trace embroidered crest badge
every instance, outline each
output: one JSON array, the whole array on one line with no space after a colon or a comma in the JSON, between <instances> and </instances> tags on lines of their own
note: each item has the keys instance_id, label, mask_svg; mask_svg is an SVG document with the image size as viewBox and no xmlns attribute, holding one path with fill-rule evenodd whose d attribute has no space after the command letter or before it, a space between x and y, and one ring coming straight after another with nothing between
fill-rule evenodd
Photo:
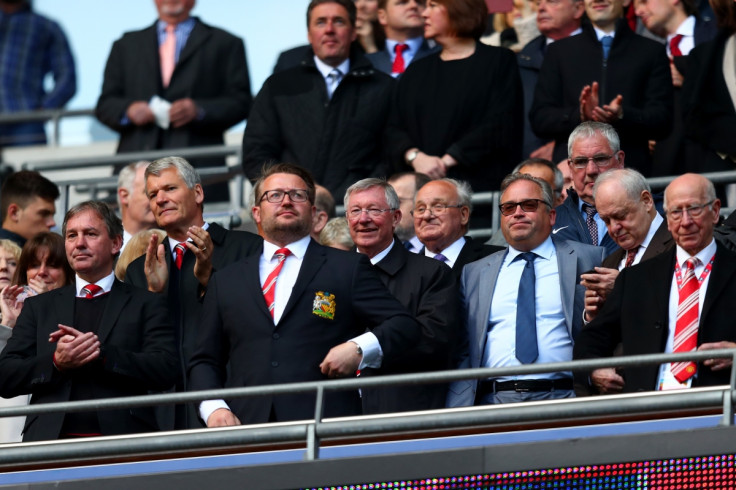
<instances>
[{"instance_id":1,"label":"embroidered crest badge","mask_svg":"<svg viewBox=\"0 0 736 490\"><path fill-rule=\"evenodd\" d=\"M312 313L317 316L331 320L334 320L336 306L335 295L328 292L318 291L315 296L313 303L313 309Z\"/></svg>"}]
</instances>

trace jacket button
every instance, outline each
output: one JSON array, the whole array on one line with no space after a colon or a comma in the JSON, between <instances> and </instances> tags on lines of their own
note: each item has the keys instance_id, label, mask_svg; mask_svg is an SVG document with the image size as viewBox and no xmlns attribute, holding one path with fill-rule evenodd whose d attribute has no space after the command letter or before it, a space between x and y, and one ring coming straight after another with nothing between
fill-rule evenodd
<instances>
[{"instance_id":1,"label":"jacket button","mask_svg":"<svg viewBox=\"0 0 736 490\"><path fill-rule=\"evenodd\" d=\"M281 336L277 333L274 333L272 336L272 337L274 340L278 340L280 337Z\"/></svg>"},{"instance_id":2,"label":"jacket button","mask_svg":"<svg viewBox=\"0 0 736 490\"><path fill-rule=\"evenodd\" d=\"M272 361L271 363L272 367L278 367L279 363L276 361Z\"/></svg>"}]
</instances>

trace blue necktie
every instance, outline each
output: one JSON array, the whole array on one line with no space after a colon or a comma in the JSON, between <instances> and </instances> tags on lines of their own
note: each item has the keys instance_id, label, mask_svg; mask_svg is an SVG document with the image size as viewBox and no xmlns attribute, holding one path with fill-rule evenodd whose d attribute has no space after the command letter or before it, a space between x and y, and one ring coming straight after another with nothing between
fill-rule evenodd
<instances>
[{"instance_id":1,"label":"blue necktie","mask_svg":"<svg viewBox=\"0 0 736 490\"><path fill-rule=\"evenodd\" d=\"M412 251L414 247L412 242L410 240L406 240L408 241L403 242L403 246L409 251Z\"/></svg>"},{"instance_id":2,"label":"blue necktie","mask_svg":"<svg viewBox=\"0 0 736 490\"><path fill-rule=\"evenodd\" d=\"M613 40L613 37L609 36L605 36L601 38L601 42L603 49L603 59L607 61L610 51Z\"/></svg>"},{"instance_id":3,"label":"blue necktie","mask_svg":"<svg viewBox=\"0 0 736 490\"><path fill-rule=\"evenodd\" d=\"M517 304L516 327L516 357L523 364L529 364L534 362L538 356L537 334L536 327L535 286L536 276L535 278L534 261L537 255L532 252L521 253L517 258L522 258L525 262L518 290Z\"/></svg>"},{"instance_id":4,"label":"blue necktie","mask_svg":"<svg viewBox=\"0 0 736 490\"><path fill-rule=\"evenodd\" d=\"M444 263L448 260L443 254L439 253L440 254L436 254L433 258L436 260L438 260Z\"/></svg>"}]
</instances>

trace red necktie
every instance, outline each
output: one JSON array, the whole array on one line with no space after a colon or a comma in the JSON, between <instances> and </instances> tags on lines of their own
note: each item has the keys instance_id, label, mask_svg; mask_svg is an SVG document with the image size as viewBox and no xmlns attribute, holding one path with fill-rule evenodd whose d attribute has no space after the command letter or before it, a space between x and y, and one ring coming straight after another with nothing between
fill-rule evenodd
<instances>
[{"instance_id":1,"label":"red necktie","mask_svg":"<svg viewBox=\"0 0 736 490\"><path fill-rule=\"evenodd\" d=\"M697 258L691 258L686 261L680 288L673 348L673 353L691 352L697 348L697 337L699 321L699 282L694 273L694 269ZM673 363L671 369L674 376L681 384L696 373L696 363L688 362Z\"/></svg>"},{"instance_id":2,"label":"red necktie","mask_svg":"<svg viewBox=\"0 0 736 490\"><path fill-rule=\"evenodd\" d=\"M671 39L669 43L671 54L673 57L678 56L682 56L682 53L679 47L679 45L684 36L681 34L677 34Z\"/></svg>"},{"instance_id":3,"label":"red necktie","mask_svg":"<svg viewBox=\"0 0 736 490\"><path fill-rule=\"evenodd\" d=\"M168 87L174 70L175 64L176 42L175 29L175 25L169 23L166 27L166 36L163 43L159 47L161 74L163 85L164 88Z\"/></svg>"},{"instance_id":4,"label":"red necktie","mask_svg":"<svg viewBox=\"0 0 736 490\"><path fill-rule=\"evenodd\" d=\"M406 44L397 44L395 47L395 56L394 61L392 67L392 73L397 74L402 74L405 70L405 63L403 57L403 53L410 47Z\"/></svg>"},{"instance_id":5,"label":"red necktie","mask_svg":"<svg viewBox=\"0 0 736 490\"><path fill-rule=\"evenodd\" d=\"M183 242L178 244L174 247L175 259L175 263L178 269L180 270L182 266L183 258L184 254L186 251L186 246Z\"/></svg>"},{"instance_id":6,"label":"red necktie","mask_svg":"<svg viewBox=\"0 0 736 490\"><path fill-rule=\"evenodd\" d=\"M86 293L85 294L85 299L90 299L92 298L99 293L102 289L101 287L95 284L88 284L82 288L82 292Z\"/></svg>"},{"instance_id":7,"label":"red necktie","mask_svg":"<svg viewBox=\"0 0 736 490\"><path fill-rule=\"evenodd\" d=\"M275 298L275 289L277 278L281 271L285 260L291 253L288 248L279 248L274 255L278 258L278 263L268 276L262 288L263 295L269 311L272 317L274 316Z\"/></svg>"}]
</instances>

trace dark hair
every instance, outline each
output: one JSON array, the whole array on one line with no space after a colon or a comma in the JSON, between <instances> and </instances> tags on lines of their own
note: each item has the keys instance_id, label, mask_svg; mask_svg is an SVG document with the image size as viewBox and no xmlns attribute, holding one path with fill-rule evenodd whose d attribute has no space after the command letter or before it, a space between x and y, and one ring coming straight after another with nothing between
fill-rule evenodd
<instances>
[{"instance_id":1,"label":"dark hair","mask_svg":"<svg viewBox=\"0 0 736 490\"><path fill-rule=\"evenodd\" d=\"M59 197L60 193L57 185L52 182L36 171L22 170L12 174L5 179L0 190L0 221L4 221L7 216L7 211L9 206L14 203L24 209L34 198L39 197L44 200L53 202Z\"/></svg>"},{"instance_id":2,"label":"dark hair","mask_svg":"<svg viewBox=\"0 0 736 490\"><path fill-rule=\"evenodd\" d=\"M56 233L50 232L41 232L30 239L26 241L20 256L13 279L12 283L16 285L28 285L28 279L27 272L30 267L38 265L38 257L43 250L48 251L47 265L62 268L65 275L65 285L73 284L74 280L75 274L67 260L64 243L64 238Z\"/></svg>"},{"instance_id":3,"label":"dark hair","mask_svg":"<svg viewBox=\"0 0 736 490\"><path fill-rule=\"evenodd\" d=\"M119 235L122 239L123 231L123 227L120 219L110 208L107 204L101 201L86 201L74 206L68 210L64 218L62 229L62 236L66 237L66 230L68 221L75 216L85 211L93 211L102 219L105 224L109 236L112 240Z\"/></svg>"},{"instance_id":4,"label":"dark hair","mask_svg":"<svg viewBox=\"0 0 736 490\"><path fill-rule=\"evenodd\" d=\"M693 15L694 16L699 16L695 0L681 0L680 2L682 5L687 16Z\"/></svg>"},{"instance_id":5,"label":"dark hair","mask_svg":"<svg viewBox=\"0 0 736 490\"><path fill-rule=\"evenodd\" d=\"M541 188L543 200L551 210L554 208L553 191L547 182L543 180L530 175L516 172L506 176L502 182L500 189L502 193L512 184L518 181L528 181L534 183Z\"/></svg>"},{"instance_id":6,"label":"dark hair","mask_svg":"<svg viewBox=\"0 0 736 490\"><path fill-rule=\"evenodd\" d=\"M478 39L482 36L486 29L488 20L488 9L485 0L434 0L439 4L443 5L447 9L448 18L453 34L458 37Z\"/></svg>"},{"instance_id":7,"label":"dark hair","mask_svg":"<svg viewBox=\"0 0 736 490\"><path fill-rule=\"evenodd\" d=\"M712 0L710 3L717 20L718 26L730 34L736 33L736 7L733 0Z\"/></svg>"},{"instance_id":8,"label":"dark hair","mask_svg":"<svg viewBox=\"0 0 736 490\"><path fill-rule=\"evenodd\" d=\"M289 163L277 163L275 164L265 164L261 171L261 174L255 182L253 191L254 205L259 205L262 194L261 187L265 179L275 174L282 173L295 175L303 180L306 183L309 202L315 204L315 182L310 172L306 169L297 165Z\"/></svg>"},{"instance_id":9,"label":"dark hair","mask_svg":"<svg viewBox=\"0 0 736 490\"><path fill-rule=\"evenodd\" d=\"M345 8L348 14L349 20L352 26L355 26L357 17L357 10L353 0L311 0L308 7L307 12L307 26L309 27L310 23L312 10L319 5L329 3L334 3L339 5Z\"/></svg>"}]
</instances>

